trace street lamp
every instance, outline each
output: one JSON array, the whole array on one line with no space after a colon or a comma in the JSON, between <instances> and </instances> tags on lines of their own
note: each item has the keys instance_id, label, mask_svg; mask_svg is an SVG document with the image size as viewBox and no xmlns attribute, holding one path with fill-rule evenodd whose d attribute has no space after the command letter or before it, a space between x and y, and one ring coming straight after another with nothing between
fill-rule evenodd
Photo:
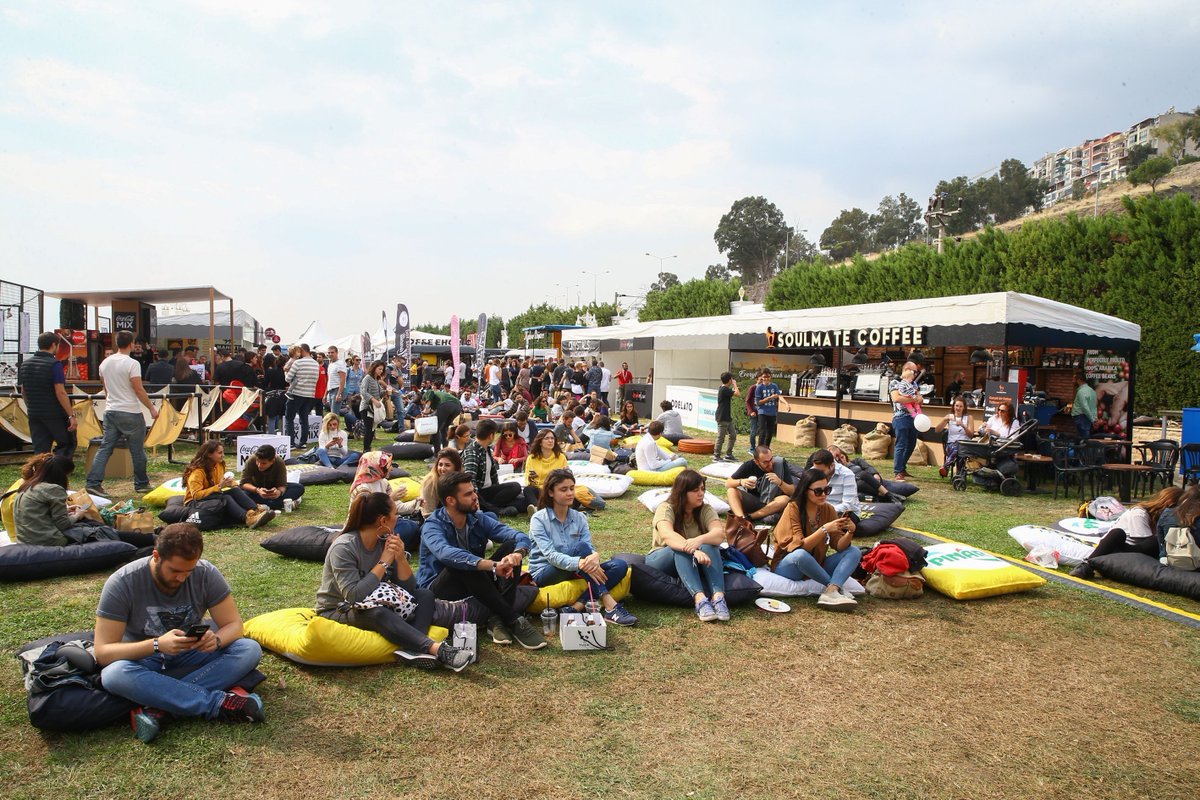
<instances>
[{"instance_id":1,"label":"street lamp","mask_svg":"<svg viewBox=\"0 0 1200 800\"><path fill-rule=\"evenodd\" d=\"M556 283L555 286L559 289L564 290L565 294L565 308L570 308L570 292L572 289L579 290L579 285L571 285L563 283ZM578 290L577 292L577 306L578 304Z\"/></svg>"},{"instance_id":2,"label":"street lamp","mask_svg":"<svg viewBox=\"0 0 1200 800\"><path fill-rule=\"evenodd\" d=\"M594 276L594 290L593 305L598 305L598 276L610 274L608 269L600 272L595 272L584 270L579 270L582 274Z\"/></svg>"},{"instance_id":3,"label":"street lamp","mask_svg":"<svg viewBox=\"0 0 1200 800\"><path fill-rule=\"evenodd\" d=\"M664 269L663 265L666 260L679 257L676 255L665 256L665 257L652 254L653 253L646 252L645 255L652 258L658 259L660 262L660 274Z\"/></svg>"},{"instance_id":4,"label":"street lamp","mask_svg":"<svg viewBox=\"0 0 1200 800\"><path fill-rule=\"evenodd\" d=\"M789 266L787 262L790 257L790 236L793 231L792 227L788 226L785 241L785 248L782 260L783 262L780 267L781 271ZM797 234L804 234L808 233L808 229L800 229L794 229Z\"/></svg>"}]
</instances>

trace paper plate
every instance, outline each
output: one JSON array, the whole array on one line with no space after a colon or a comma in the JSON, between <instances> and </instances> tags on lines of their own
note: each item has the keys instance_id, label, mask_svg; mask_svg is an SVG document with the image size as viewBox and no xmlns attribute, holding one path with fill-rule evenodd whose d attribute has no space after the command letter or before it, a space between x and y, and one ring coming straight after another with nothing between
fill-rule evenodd
<instances>
[{"instance_id":1,"label":"paper plate","mask_svg":"<svg viewBox=\"0 0 1200 800\"><path fill-rule=\"evenodd\" d=\"M755 605L762 610L774 613L785 613L791 611L790 606L783 602L773 598L760 597L755 600Z\"/></svg>"}]
</instances>

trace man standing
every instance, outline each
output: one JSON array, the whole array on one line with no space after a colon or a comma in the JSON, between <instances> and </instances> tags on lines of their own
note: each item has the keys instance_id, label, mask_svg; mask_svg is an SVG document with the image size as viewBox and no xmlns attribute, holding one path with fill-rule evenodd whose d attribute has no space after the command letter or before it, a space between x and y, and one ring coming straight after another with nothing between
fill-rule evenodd
<instances>
[{"instance_id":1,"label":"man standing","mask_svg":"<svg viewBox=\"0 0 1200 800\"><path fill-rule=\"evenodd\" d=\"M726 461L730 463L734 461L733 451L736 443L737 433L732 420L731 408L733 397L740 397L740 390L731 373L727 371L720 375L721 385L717 392L717 403L715 417L718 429L718 435L713 458L714 462ZM727 436L728 442L725 456L720 455Z\"/></svg>"},{"instance_id":2,"label":"man standing","mask_svg":"<svg viewBox=\"0 0 1200 800\"><path fill-rule=\"evenodd\" d=\"M623 406L626 399L625 393L627 384L631 383L634 377L627 362L622 362L621 369L615 376L618 383L618 392L617 403L618 407Z\"/></svg>"},{"instance_id":3,"label":"man standing","mask_svg":"<svg viewBox=\"0 0 1200 800\"><path fill-rule=\"evenodd\" d=\"M1086 374L1081 370L1075 372L1074 381L1076 388L1076 393L1071 406L1071 411L1077 434L1080 440L1089 439L1097 416L1097 394L1087 381Z\"/></svg>"},{"instance_id":4,"label":"man standing","mask_svg":"<svg viewBox=\"0 0 1200 800\"><path fill-rule=\"evenodd\" d=\"M763 377L761 371L755 375L755 381L746 394L744 406L750 424L749 437L749 451L752 456L758 441L758 432L759 418L758 409L755 402L756 392L759 384L763 383Z\"/></svg>"},{"instance_id":5,"label":"man standing","mask_svg":"<svg viewBox=\"0 0 1200 800\"><path fill-rule=\"evenodd\" d=\"M107 358L100 365L99 376L107 397L103 441L86 478L87 492L107 498L102 486L107 463L120 436L126 437L134 471L135 492L144 493L151 489L147 472L147 459L143 444L146 432L146 423L141 410L143 406L149 410L152 418L157 419L159 413L143 388L140 365L129 356L133 342L133 334L123 330L115 336L118 352Z\"/></svg>"},{"instance_id":6,"label":"man standing","mask_svg":"<svg viewBox=\"0 0 1200 800\"><path fill-rule=\"evenodd\" d=\"M290 363L285 378L287 382L287 403L285 411L285 430L294 447L302 447L308 442L309 432L309 413L314 401L319 371L318 363L312 358L309 345L301 343L301 356ZM296 426L295 417L299 413L301 438L297 440L295 433Z\"/></svg>"},{"instance_id":7,"label":"man standing","mask_svg":"<svg viewBox=\"0 0 1200 800\"><path fill-rule=\"evenodd\" d=\"M488 388L491 394L493 402L500 401L501 385L501 369L494 358L488 364L486 368L486 372Z\"/></svg>"},{"instance_id":8,"label":"man standing","mask_svg":"<svg viewBox=\"0 0 1200 800\"><path fill-rule=\"evenodd\" d=\"M601 371L600 388L599 396L605 405L609 406L609 394L612 375L611 370L606 367L602 360L599 365Z\"/></svg>"},{"instance_id":9,"label":"man standing","mask_svg":"<svg viewBox=\"0 0 1200 800\"><path fill-rule=\"evenodd\" d=\"M743 463L725 482L731 513L765 524L773 524L778 522L780 514L794 493L797 479L791 472L787 461L774 455L769 447L760 444L754 449L753 458Z\"/></svg>"},{"instance_id":10,"label":"man standing","mask_svg":"<svg viewBox=\"0 0 1200 800\"><path fill-rule=\"evenodd\" d=\"M585 374L585 381L584 394L590 395L594 392L598 396L601 390L602 372L597 359L593 358L590 365Z\"/></svg>"},{"instance_id":11,"label":"man standing","mask_svg":"<svg viewBox=\"0 0 1200 800\"><path fill-rule=\"evenodd\" d=\"M76 421L65 388L65 374L63 363L53 356L59 341L58 334L46 331L38 336L38 352L23 361L19 373L19 382L28 413L31 438L35 454L52 452L72 459L76 448Z\"/></svg>"},{"instance_id":12,"label":"man standing","mask_svg":"<svg viewBox=\"0 0 1200 800\"><path fill-rule=\"evenodd\" d=\"M198 527L183 522L164 527L150 556L129 563L110 576L104 585L96 613L94 652L104 688L141 706L131 713L136 738L149 743L171 717L202 717L229 722L261 722L265 718L260 696L232 687L258 666L262 652L257 642L243 637L243 624L225 577L210 563L201 559L204 539ZM207 612L216 628L202 623Z\"/></svg>"},{"instance_id":13,"label":"man standing","mask_svg":"<svg viewBox=\"0 0 1200 800\"><path fill-rule=\"evenodd\" d=\"M755 387L754 400L759 415L758 430L758 445L769 447L777 430L777 417L780 403L786 412L791 409L781 396L781 389L772 379L772 374L769 369L764 369L761 374L760 381Z\"/></svg>"},{"instance_id":14,"label":"man standing","mask_svg":"<svg viewBox=\"0 0 1200 800\"><path fill-rule=\"evenodd\" d=\"M346 362L340 360L338 348L330 345L327 352L328 358L327 374L328 378L327 389L325 396L325 405L335 414L340 417L344 417L347 410L344 403L347 372Z\"/></svg>"},{"instance_id":15,"label":"man standing","mask_svg":"<svg viewBox=\"0 0 1200 800\"><path fill-rule=\"evenodd\" d=\"M144 378L144 383L149 392L157 391L171 383L174 375L174 368L168 359L168 352L164 350L158 352L158 359L147 367Z\"/></svg>"},{"instance_id":16,"label":"man standing","mask_svg":"<svg viewBox=\"0 0 1200 800\"><path fill-rule=\"evenodd\" d=\"M289 499L297 503L304 494L306 488L298 483L288 483L287 478L287 468L272 445L265 444L258 447L253 456L245 462L239 485L256 504L265 505L276 511L284 510L284 501Z\"/></svg>"},{"instance_id":17,"label":"man standing","mask_svg":"<svg viewBox=\"0 0 1200 800\"><path fill-rule=\"evenodd\" d=\"M515 639L524 648L533 650L546 647L547 641L515 605L521 565L532 544L528 536L479 511L479 498L471 475L464 472L452 472L438 480L438 495L443 505L426 520L422 530L419 564L419 586L432 590L437 598L450 601L473 597L487 607L492 614L488 627L494 643L509 644ZM489 558L483 558L489 539L499 545Z\"/></svg>"}]
</instances>

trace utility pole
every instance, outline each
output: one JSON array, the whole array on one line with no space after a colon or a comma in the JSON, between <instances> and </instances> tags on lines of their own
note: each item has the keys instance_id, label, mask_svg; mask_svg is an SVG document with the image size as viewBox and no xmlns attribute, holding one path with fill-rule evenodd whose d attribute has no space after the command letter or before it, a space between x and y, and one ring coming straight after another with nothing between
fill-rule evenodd
<instances>
[{"instance_id":1,"label":"utility pole","mask_svg":"<svg viewBox=\"0 0 1200 800\"><path fill-rule=\"evenodd\" d=\"M931 197L930 196L924 218L927 224L931 229L936 227L938 232L937 241L937 253L941 255L944 251L944 241L945 233L951 218L962 211L963 197L958 197L958 207L951 211L946 211L945 206L946 194L942 193Z\"/></svg>"}]
</instances>

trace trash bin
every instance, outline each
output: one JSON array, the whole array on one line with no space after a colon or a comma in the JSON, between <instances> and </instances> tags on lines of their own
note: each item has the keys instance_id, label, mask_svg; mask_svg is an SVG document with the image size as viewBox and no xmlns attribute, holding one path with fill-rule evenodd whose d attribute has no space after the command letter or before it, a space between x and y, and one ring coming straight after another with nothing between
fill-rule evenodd
<instances>
[{"instance_id":1,"label":"trash bin","mask_svg":"<svg viewBox=\"0 0 1200 800\"><path fill-rule=\"evenodd\" d=\"M129 479L133 477L133 467L127 438L122 436L117 441L106 465L104 479ZM102 436L90 439L86 454L86 469L85 474L90 471L103 440Z\"/></svg>"}]
</instances>

